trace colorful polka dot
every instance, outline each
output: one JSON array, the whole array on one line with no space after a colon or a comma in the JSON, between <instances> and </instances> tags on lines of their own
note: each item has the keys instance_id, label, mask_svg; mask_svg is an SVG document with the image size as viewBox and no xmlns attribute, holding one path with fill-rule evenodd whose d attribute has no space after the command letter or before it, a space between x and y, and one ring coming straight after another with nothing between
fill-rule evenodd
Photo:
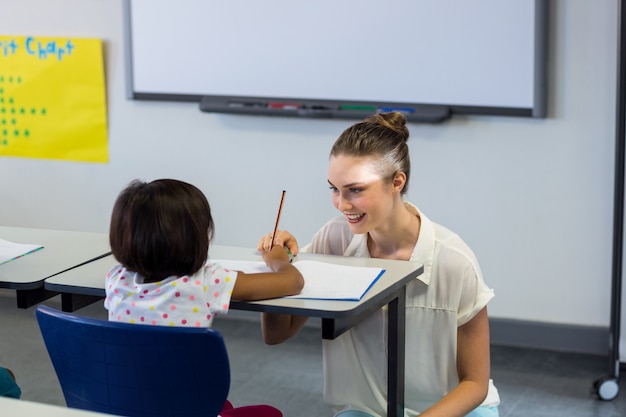
<instances>
[{"instance_id":1,"label":"colorful polka dot","mask_svg":"<svg viewBox=\"0 0 626 417\"><path fill-rule=\"evenodd\" d=\"M174 277L154 283L141 283L141 276L122 268L117 274L114 270L107 274L107 290L105 305L109 310L109 319L118 321L154 325L205 327L219 315L213 310L227 311L229 306L226 300L232 291L232 284L236 277L235 272L227 274L218 265L206 268L206 275L198 274L191 276ZM206 302L207 299L219 301L219 303ZM209 273L215 273L212 277Z\"/></svg>"}]
</instances>

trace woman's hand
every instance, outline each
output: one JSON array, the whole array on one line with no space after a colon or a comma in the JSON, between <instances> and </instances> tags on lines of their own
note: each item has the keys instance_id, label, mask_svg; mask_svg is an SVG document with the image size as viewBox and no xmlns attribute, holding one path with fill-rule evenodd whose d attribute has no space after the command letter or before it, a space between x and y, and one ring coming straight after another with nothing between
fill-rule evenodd
<instances>
[{"instance_id":1,"label":"woman's hand","mask_svg":"<svg viewBox=\"0 0 626 417\"><path fill-rule=\"evenodd\" d=\"M298 253L298 244L296 238L290 233L284 230L280 231L281 230L277 231L273 243L272 240L272 233L262 236L259 241L257 249L262 252L266 252L270 251L272 247L277 246L283 246L287 248L291 253L295 257Z\"/></svg>"}]
</instances>

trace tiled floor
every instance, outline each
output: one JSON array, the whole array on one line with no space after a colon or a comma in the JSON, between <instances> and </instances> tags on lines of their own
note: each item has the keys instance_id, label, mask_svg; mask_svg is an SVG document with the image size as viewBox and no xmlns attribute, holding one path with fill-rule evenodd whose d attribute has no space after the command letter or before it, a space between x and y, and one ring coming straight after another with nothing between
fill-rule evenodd
<instances>
[{"instance_id":1,"label":"tiled floor","mask_svg":"<svg viewBox=\"0 0 626 417\"><path fill-rule=\"evenodd\" d=\"M622 381L620 395L613 401L597 400L591 384L598 378L607 374L609 365L607 357L524 349L512 347L493 346L492 351L492 376L500 393L502 403L499 409L501 417L626 417L626 384ZM214 325L223 333L230 354L232 379L229 398L237 405L268 403L280 408L285 416L330 417L330 413L322 401L321 343L318 328L306 328L293 339L279 346L267 346L262 343L258 322L235 319L222 319ZM23 390L23 398L28 400L63 405L63 397L37 327L33 308L25 310L16 309L14 292L0 289L0 364L14 369ZM80 314L103 318L107 316L99 303L80 310ZM44 304L60 309L60 300L56 297Z\"/></svg>"},{"instance_id":2,"label":"tiled floor","mask_svg":"<svg viewBox=\"0 0 626 417\"><path fill-rule=\"evenodd\" d=\"M598 400L592 384L599 378L608 375L609 364L608 357L525 349L510 347L494 346L492 350L492 376L498 387L501 398L500 417L532 416L537 417L590 417L594 416L611 417L626 416L626 384L621 383L622 394L612 401Z\"/></svg>"}]
</instances>

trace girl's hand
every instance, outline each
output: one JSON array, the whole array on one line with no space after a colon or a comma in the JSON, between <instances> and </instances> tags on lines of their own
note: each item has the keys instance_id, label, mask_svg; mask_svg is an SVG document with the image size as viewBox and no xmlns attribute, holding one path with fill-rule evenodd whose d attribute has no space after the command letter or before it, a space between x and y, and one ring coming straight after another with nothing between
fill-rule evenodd
<instances>
[{"instance_id":1,"label":"girl's hand","mask_svg":"<svg viewBox=\"0 0 626 417\"><path fill-rule=\"evenodd\" d=\"M280 246L275 246L269 251L265 251L261 252L264 260L271 272L250 273L250 274L238 271L237 277L231 298L234 300L259 300L286 296L299 294L304 286L304 280L300 271L289 262L289 257L284 247Z\"/></svg>"},{"instance_id":2,"label":"girl's hand","mask_svg":"<svg viewBox=\"0 0 626 417\"><path fill-rule=\"evenodd\" d=\"M280 231L279 229L276 234L274 241L272 243L272 233L262 236L259 241L257 249L262 252L267 252L271 250L274 246L286 247L295 257L298 253L298 244L296 238L290 233L284 230Z\"/></svg>"},{"instance_id":3,"label":"girl's hand","mask_svg":"<svg viewBox=\"0 0 626 417\"><path fill-rule=\"evenodd\" d=\"M268 267L274 272L278 272L287 265L291 266L289 257L286 249L280 246L275 246L269 251L262 251L261 253L264 260Z\"/></svg>"}]
</instances>

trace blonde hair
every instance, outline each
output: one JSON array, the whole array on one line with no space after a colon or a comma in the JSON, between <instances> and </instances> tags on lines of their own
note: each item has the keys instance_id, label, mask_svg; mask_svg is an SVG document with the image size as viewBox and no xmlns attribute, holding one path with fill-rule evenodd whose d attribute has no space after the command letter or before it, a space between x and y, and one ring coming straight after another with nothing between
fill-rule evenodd
<instances>
[{"instance_id":1,"label":"blonde hair","mask_svg":"<svg viewBox=\"0 0 626 417\"><path fill-rule=\"evenodd\" d=\"M402 113L396 112L378 113L369 117L361 122L355 124L348 128L338 137L330 151L330 157L342 155L364 158L371 157L376 160L377 169L383 179L391 182L397 172L404 172L406 176L406 182L401 194L407 193L410 174L410 161L408 145L409 131L406 125L406 118Z\"/></svg>"}]
</instances>

